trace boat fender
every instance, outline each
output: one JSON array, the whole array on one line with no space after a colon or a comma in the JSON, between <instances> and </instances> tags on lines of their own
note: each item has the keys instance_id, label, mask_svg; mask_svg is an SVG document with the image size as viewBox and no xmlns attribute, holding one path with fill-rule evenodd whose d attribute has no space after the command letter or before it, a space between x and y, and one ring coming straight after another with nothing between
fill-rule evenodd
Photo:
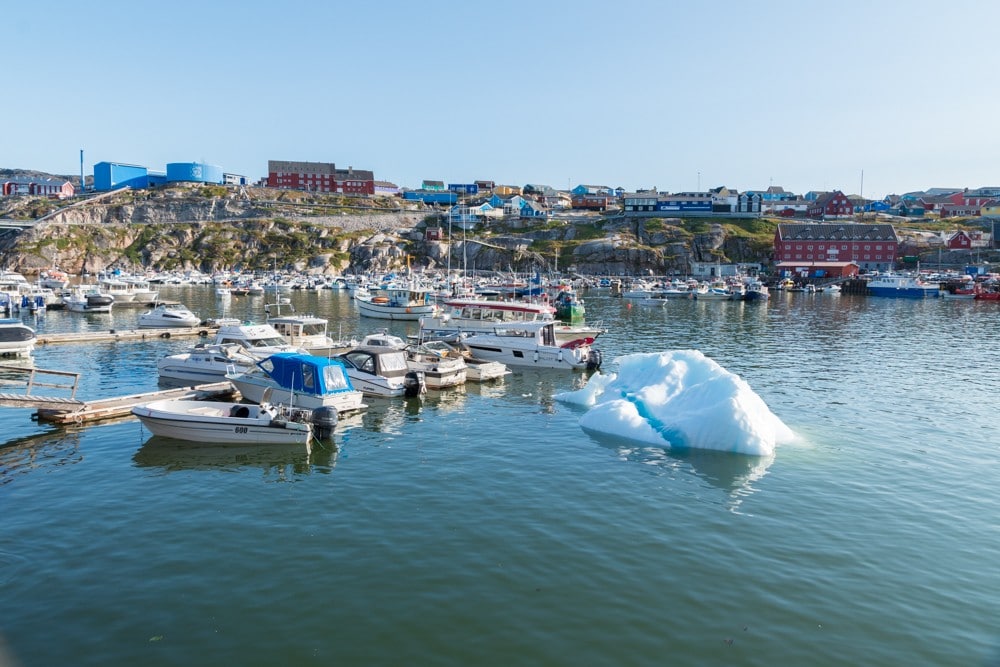
<instances>
[{"instance_id":1,"label":"boat fender","mask_svg":"<svg viewBox=\"0 0 1000 667\"><path fill-rule=\"evenodd\" d=\"M584 337L586 338L575 339L564 344L560 347L567 349L574 349L583 345L589 345L594 342L594 338L590 337Z\"/></svg>"},{"instance_id":2,"label":"boat fender","mask_svg":"<svg viewBox=\"0 0 1000 667\"><path fill-rule=\"evenodd\" d=\"M240 418L249 418L249 407L244 405L236 405L231 408L230 415L231 417Z\"/></svg>"},{"instance_id":3,"label":"boat fender","mask_svg":"<svg viewBox=\"0 0 1000 667\"><path fill-rule=\"evenodd\" d=\"M171 336L170 332L164 332L160 334L160 338L167 339L169 339Z\"/></svg>"},{"instance_id":4,"label":"boat fender","mask_svg":"<svg viewBox=\"0 0 1000 667\"><path fill-rule=\"evenodd\" d=\"M208 331L206 330L201 330L198 332L198 336L204 338L208 336Z\"/></svg>"}]
</instances>

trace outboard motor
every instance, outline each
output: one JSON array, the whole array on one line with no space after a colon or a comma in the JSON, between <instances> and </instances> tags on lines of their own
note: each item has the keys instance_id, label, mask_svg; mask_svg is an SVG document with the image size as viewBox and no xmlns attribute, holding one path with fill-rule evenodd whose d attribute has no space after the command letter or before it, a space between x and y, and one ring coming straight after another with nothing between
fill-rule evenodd
<instances>
[{"instance_id":1,"label":"outboard motor","mask_svg":"<svg viewBox=\"0 0 1000 667\"><path fill-rule=\"evenodd\" d=\"M600 368L602 361L602 354L600 350L595 349L591 349L588 354L587 363L587 370L596 370Z\"/></svg>"},{"instance_id":2,"label":"outboard motor","mask_svg":"<svg viewBox=\"0 0 1000 667\"><path fill-rule=\"evenodd\" d=\"M327 439L332 437L334 429L338 421L338 413L336 408L331 406L322 406L313 410L311 414L310 420L313 426L316 437L320 439Z\"/></svg>"},{"instance_id":3,"label":"outboard motor","mask_svg":"<svg viewBox=\"0 0 1000 667\"><path fill-rule=\"evenodd\" d=\"M404 396L408 398L416 397L426 392L425 374L421 371L408 371L404 378Z\"/></svg>"}]
</instances>

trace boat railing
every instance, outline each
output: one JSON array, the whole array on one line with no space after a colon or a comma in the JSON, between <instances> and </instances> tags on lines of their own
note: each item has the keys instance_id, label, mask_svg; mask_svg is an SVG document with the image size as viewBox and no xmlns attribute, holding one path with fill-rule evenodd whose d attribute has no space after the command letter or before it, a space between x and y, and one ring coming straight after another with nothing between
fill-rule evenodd
<instances>
[{"instance_id":1,"label":"boat railing","mask_svg":"<svg viewBox=\"0 0 1000 667\"><path fill-rule=\"evenodd\" d=\"M41 369L11 365L0 365L0 373L4 378L0 381L4 384L11 384L25 387L24 396L32 396L32 389L40 387L70 391L70 399L74 399L79 383L80 373L63 371ZM46 380L47 376L65 377L72 378L72 383ZM27 379L22 378L27 373Z\"/></svg>"}]
</instances>

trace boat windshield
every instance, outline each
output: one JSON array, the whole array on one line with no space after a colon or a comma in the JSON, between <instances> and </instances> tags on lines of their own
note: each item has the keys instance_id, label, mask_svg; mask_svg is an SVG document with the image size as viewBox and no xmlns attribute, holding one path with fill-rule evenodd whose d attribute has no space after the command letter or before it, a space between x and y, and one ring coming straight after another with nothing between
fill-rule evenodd
<instances>
[{"instance_id":1,"label":"boat windshield","mask_svg":"<svg viewBox=\"0 0 1000 667\"><path fill-rule=\"evenodd\" d=\"M346 390L350 388L348 379L344 372L343 366L331 365L324 368L324 381L328 391Z\"/></svg>"}]
</instances>

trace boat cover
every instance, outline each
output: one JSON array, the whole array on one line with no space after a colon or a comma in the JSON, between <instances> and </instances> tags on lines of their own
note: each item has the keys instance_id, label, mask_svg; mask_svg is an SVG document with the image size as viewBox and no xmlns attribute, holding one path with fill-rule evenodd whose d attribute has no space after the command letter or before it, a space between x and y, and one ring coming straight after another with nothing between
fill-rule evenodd
<instances>
[{"instance_id":1,"label":"boat cover","mask_svg":"<svg viewBox=\"0 0 1000 667\"><path fill-rule=\"evenodd\" d=\"M345 370L344 364L340 359L320 357L308 354L294 353L277 353L256 364L284 389L302 393L322 396L334 393L355 391Z\"/></svg>"}]
</instances>

